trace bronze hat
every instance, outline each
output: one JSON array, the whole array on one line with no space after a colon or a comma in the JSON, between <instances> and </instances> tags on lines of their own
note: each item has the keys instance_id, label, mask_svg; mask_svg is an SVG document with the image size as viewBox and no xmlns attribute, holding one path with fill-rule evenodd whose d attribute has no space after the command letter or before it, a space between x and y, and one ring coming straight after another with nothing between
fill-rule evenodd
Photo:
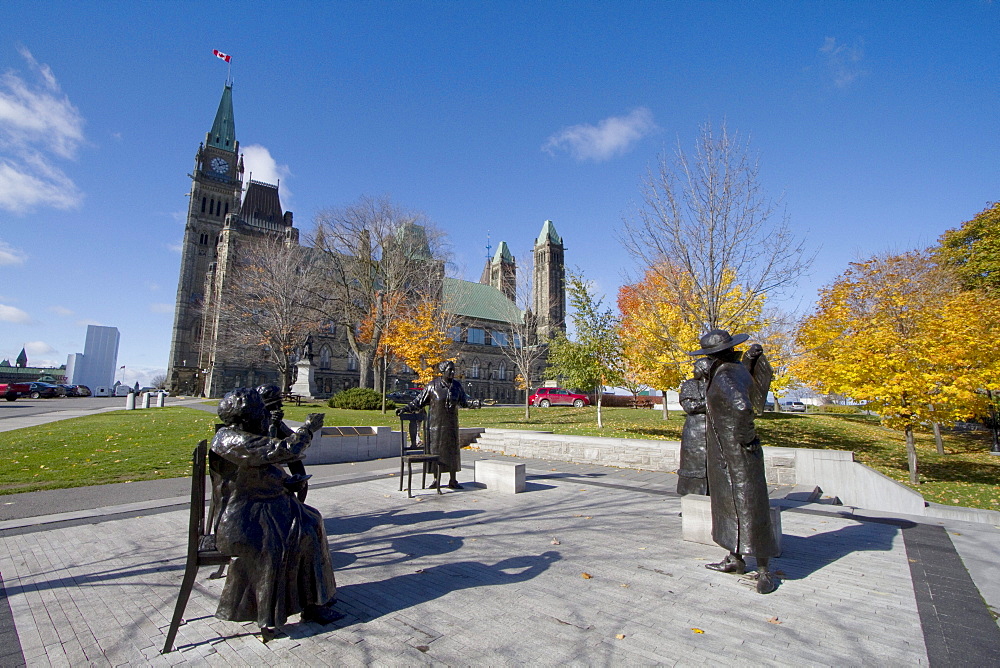
<instances>
[{"instance_id":1,"label":"bronze hat","mask_svg":"<svg viewBox=\"0 0 1000 668\"><path fill-rule=\"evenodd\" d=\"M720 329L713 329L702 336L700 340L702 349L686 353L692 356L714 354L732 348L744 342L750 338L748 334L738 334L732 337L728 331Z\"/></svg>"}]
</instances>

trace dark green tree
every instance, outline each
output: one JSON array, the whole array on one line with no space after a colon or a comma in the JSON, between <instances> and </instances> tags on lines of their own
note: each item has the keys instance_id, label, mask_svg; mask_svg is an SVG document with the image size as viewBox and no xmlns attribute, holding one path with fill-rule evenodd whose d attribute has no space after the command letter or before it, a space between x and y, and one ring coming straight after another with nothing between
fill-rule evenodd
<instances>
[{"instance_id":1,"label":"dark green tree","mask_svg":"<svg viewBox=\"0 0 1000 668\"><path fill-rule=\"evenodd\" d=\"M958 228L949 230L940 237L938 247L934 249L935 259L944 266L952 269L965 289L983 288L992 293L1000 292L1000 201L991 204L971 220L964 223Z\"/></svg>"}]
</instances>

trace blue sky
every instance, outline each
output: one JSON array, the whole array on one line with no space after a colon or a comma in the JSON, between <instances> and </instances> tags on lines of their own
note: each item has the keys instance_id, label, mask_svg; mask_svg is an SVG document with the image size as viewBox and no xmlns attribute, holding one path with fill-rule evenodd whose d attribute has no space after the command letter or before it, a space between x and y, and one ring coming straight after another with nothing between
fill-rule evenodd
<instances>
[{"instance_id":1,"label":"blue sky","mask_svg":"<svg viewBox=\"0 0 1000 668\"><path fill-rule=\"evenodd\" d=\"M611 299L632 265L615 234L638 197L640 180L662 151L691 146L703 122L722 123L752 140L767 193L782 200L791 223L818 253L811 275L802 281L791 303L803 308L854 259L876 252L927 246L998 198L1000 141L997 130L1000 6L991 2L499 2L7 2L0 31L0 357L14 357L25 344L32 364L64 364L67 353L82 352L87 323L118 326L127 381L144 380L166 367L186 205L195 151L212 123L227 71L212 49L232 54L236 132L257 180L281 179L282 202L305 233L317 211L381 193L426 214L450 235L460 273L478 280L488 241L507 240L516 256L526 252L545 219L552 219L566 242L568 264L581 268Z\"/></svg>"}]
</instances>

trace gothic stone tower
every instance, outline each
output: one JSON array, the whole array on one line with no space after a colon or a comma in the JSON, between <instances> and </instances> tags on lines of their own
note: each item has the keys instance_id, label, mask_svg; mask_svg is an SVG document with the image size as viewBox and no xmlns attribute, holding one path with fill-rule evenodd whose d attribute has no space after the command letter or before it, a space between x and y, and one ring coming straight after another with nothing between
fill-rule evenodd
<instances>
[{"instance_id":1,"label":"gothic stone tower","mask_svg":"<svg viewBox=\"0 0 1000 668\"><path fill-rule=\"evenodd\" d=\"M243 178L243 164L235 134L231 84L226 84L213 125L204 142L199 146L195 159L188 213L184 237L168 371L168 384L175 393L195 394L201 392L201 381L199 377L203 323L204 286L210 267L216 261L216 247L227 216L239 209Z\"/></svg>"},{"instance_id":2,"label":"gothic stone tower","mask_svg":"<svg viewBox=\"0 0 1000 668\"><path fill-rule=\"evenodd\" d=\"M546 219L534 246L533 305L533 312L537 320L537 334L539 342L543 342L555 335L559 331L565 331L565 273L563 241L556 231L552 221Z\"/></svg>"},{"instance_id":3,"label":"gothic stone tower","mask_svg":"<svg viewBox=\"0 0 1000 668\"><path fill-rule=\"evenodd\" d=\"M516 302L516 262L505 241L501 241L493 258L487 261L479 283L493 286L499 290L510 300Z\"/></svg>"}]
</instances>

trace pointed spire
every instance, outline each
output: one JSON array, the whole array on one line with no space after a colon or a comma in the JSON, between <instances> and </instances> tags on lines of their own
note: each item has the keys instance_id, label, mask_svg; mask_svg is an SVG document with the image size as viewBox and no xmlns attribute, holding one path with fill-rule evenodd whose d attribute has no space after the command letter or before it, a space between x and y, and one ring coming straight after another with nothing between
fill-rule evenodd
<instances>
[{"instance_id":1,"label":"pointed spire","mask_svg":"<svg viewBox=\"0 0 1000 668\"><path fill-rule=\"evenodd\" d=\"M562 245L562 240L556 231L554 224L551 220L546 220L543 224L541 231L537 240L536 245L541 245L549 241L554 244L558 245Z\"/></svg>"},{"instance_id":2,"label":"pointed spire","mask_svg":"<svg viewBox=\"0 0 1000 668\"><path fill-rule=\"evenodd\" d=\"M234 119L232 101L232 86L227 84L225 87L213 125L208 137L208 145L224 150L235 152L236 143Z\"/></svg>"},{"instance_id":3,"label":"pointed spire","mask_svg":"<svg viewBox=\"0 0 1000 668\"><path fill-rule=\"evenodd\" d=\"M509 263L514 261L513 256L509 249L509 247L505 241L501 241L494 256L492 261L493 263L502 262Z\"/></svg>"},{"instance_id":4,"label":"pointed spire","mask_svg":"<svg viewBox=\"0 0 1000 668\"><path fill-rule=\"evenodd\" d=\"M15 362L17 367L25 368L27 365L27 357L26 352L23 347L22 349L17 357Z\"/></svg>"}]
</instances>

